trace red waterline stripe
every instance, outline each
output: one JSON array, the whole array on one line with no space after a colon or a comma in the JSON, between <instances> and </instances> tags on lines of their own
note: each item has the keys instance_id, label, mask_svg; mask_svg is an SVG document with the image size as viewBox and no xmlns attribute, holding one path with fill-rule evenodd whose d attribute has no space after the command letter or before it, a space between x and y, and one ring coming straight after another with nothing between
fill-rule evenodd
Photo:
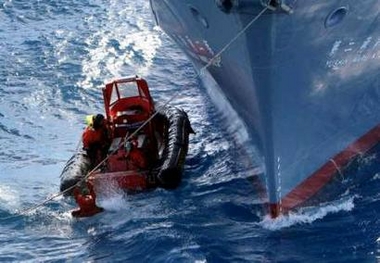
<instances>
[{"instance_id":1,"label":"red waterline stripe","mask_svg":"<svg viewBox=\"0 0 380 263\"><path fill-rule=\"evenodd\" d=\"M279 212L285 213L294 208L300 205L318 192L337 174L339 174L341 169L350 161L355 157L366 152L376 145L380 140L380 126L379 124L341 152L333 157L320 168L295 188L282 199L281 204L275 203L269 205L270 211L269 210L271 217L276 217L281 213Z\"/></svg>"}]
</instances>

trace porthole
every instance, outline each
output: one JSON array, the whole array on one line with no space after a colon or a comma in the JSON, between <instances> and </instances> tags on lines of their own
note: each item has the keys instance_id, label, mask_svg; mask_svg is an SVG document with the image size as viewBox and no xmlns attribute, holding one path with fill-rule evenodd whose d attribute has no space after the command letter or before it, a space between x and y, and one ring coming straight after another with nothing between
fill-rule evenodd
<instances>
[{"instance_id":1,"label":"porthole","mask_svg":"<svg viewBox=\"0 0 380 263\"><path fill-rule=\"evenodd\" d=\"M348 12L348 8L346 7L340 7L331 12L327 17L325 21L325 27L328 28L333 27L340 23L344 19Z\"/></svg>"},{"instance_id":2,"label":"porthole","mask_svg":"<svg viewBox=\"0 0 380 263\"><path fill-rule=\"evenodd\" d=\"M190 11L194 18L206 28L210 27L209 26L207 19L200 13L198 9L192 6L189 6Z\"/></svg>"},{"instance_id":3,"label":"porthole","mask_svg":"<svg viewBox=\"0 0 380 263\"><path fill-rule=\"evenodd\" d=\"M230 12L233 6L233 4L232 0L216 0L216 4L223 12L228 13Z\"/></svg>"}]
</instances>

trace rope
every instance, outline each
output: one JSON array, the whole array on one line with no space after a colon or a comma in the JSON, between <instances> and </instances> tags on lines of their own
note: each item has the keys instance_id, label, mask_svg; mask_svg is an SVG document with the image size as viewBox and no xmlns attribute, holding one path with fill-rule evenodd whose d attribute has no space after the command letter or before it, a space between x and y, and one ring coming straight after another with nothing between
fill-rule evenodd
<instances>
[{"instance_id":1,"label":"rope","mask_svg":"<svg viewBox=\"0 0 380 263\"><path fill-rule=\"evenodd\" d=\"M338 172L341 177L342 181L344 178L344 176L340 168L337 164L334 159L329 159L329 160L334 166Z\"/></svg>"},{"instance_id":2,"label":"rope","mask_svg":"<svg viewBox=\"0 0 380 263\"><path fill-rule=\"evenodd\" d=\"M53 195L42 202L30 208L21 211L19 214L7 217L2 219L6 219L20 216L25 215L43 206L47 203L56 198L63 195L68 192L72 190L79 185L89 178L89 176L102 166L109 158L112 154L116 152L122 145L121 144L115 149L104 159L90 171L76 184L64 190ZM243 34L248 30L250 26L254 23L270 8L267 4L244 28L240 31L215 55L209 60L207 64L202 67L196 75L195 78L202 76L207 68L211 66L218 57L223 53ZM159 110L157 110L137 129L131 134L124 137L124 141L127 141L134 136L144 127L163 109L179 95L181 91L177 91L167 100L165 104L159 106Z\"/></svg>"},{"instance_id":3,"label":"rope","mask_svg":"<svg viewBox=\"0 0 380 263\"><path fill-rule=\"evenodd\" d=\"M268 5L264 7L263 10L254 17L241 31L237 33L237 35L228 42L216 55L212 57L208 63L203 67L200 69L200 73L196 76L200 76L203 75L204 70L211 66L215 60L216 59L230 47L241 35L247 31L249 27L261 17L269 7Z\"/></svg>"}]
</instances>

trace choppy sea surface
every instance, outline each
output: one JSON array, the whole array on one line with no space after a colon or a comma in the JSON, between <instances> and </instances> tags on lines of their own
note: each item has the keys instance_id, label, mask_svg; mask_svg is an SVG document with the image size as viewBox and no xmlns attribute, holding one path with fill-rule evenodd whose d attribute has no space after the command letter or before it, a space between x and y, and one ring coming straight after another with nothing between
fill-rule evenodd
<instances>
[{"instance_id":1,"label":"choppy sea surface","mask_svg":"<svg viewBox=\"0 0 380 263\"><path fill-rule=\"evenodd\" d=\"M0 0L0 261L5 262L380 262L380 175L374 174L368 182L358 185L350 192L332 202L312 207L272 221L261 212L262 203L248 179L250 171L245 170L233 144L219 125L218 116L190 63L184 55L154 23L148 1L84 0ZM59 176L63 167L78 145L86 114L103 112L101 85L111 78L136 74L148 80L155 101L166 101L176 92L181 91L171 103L187 111L196 134L191 137L182 184L174 192L158 189L151 192L129 196L118 195L101 201L106 212L94 217L80 220L72 218L69 211L75 207L72 200L59 197L31 210L59 191Z\"/></svg>"}]
</instances>

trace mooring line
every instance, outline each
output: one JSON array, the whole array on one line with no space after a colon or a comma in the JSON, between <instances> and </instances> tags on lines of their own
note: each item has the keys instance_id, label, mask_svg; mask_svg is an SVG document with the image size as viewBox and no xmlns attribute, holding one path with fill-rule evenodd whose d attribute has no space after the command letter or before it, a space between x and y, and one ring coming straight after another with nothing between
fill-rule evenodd
<instances>
[{"instance_id":1,"label":"mooring line","mask_svg":"<svg viewBox=\"0 0 380 263\"><path fill-rule=\"evenodd\" d=\"M102 166L109 158L112 154L116 152L122 145L120 145L115 149L105 158L97 165L82 178L79 182L72 186L51 196L40 203L27 209L23 210L16 215L9 216L1 219L2 220L23 216L43 206L47 203L59 197L72 190L79 185L89 178L89 176ZM206 69L212 65L216 59L220 57L232 44L254 24L269 8L267 4L241 31L240 31L216 54L210 59L206 65L205 65L199 70L194 78L197 78L203 76ZM146 125L163 109L171 102L180 94L180 90L178 90L167 100L165 104L159 106L157 110L143 123L131 134L124 137L124 141L127 141L135 135Z\"/></svg>"}]
</instances>

